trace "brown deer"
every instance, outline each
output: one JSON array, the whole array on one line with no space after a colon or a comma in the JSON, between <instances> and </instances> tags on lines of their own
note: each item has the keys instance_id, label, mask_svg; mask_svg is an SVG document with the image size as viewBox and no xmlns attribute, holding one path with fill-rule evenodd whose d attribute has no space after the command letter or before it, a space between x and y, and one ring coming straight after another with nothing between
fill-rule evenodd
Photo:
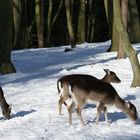
<instances>
[{"instance_id":1,"label":"brown deer","mask_svg":"<svg viewBox=\"0 0 140 140\"><path fill-rule=\"evenodd\" d=\"M2 109L2 113L5 119L10 119L11 107L6 101L6 99L5 99L3 91L1 87L0 88L0 105Z\"/></svg>"},{"instance_id":2,"label":"brown deer","mask_svg":"<svg viewBox=\"0 0 140 140\"><path fill-rule=\"evenodd\" d=\"M71 104L72 100L70 98L68 87L68 85L70 82L80 78L85 79L98 79L90 75L78 74L71 74L73 75L68 75L61 77L63 78L58 79L57 83L57 87L60 97L59 102L58 100L59 113L61 116L62 104L64 104L67 108L68 110L69 108L69 104L68 106L67 101L70 101ZM112 83L110 82L115 83L120 83L121 81L117 76L115 73L116 72L111 71L108 69L104 69L105 73L105 75L101 80L105 82Z\"/></svg>"},{"instance_id":3,"label":"brown deer","mask_svg":"<svg viewBox=\"0 0 140 140\"><path fill-rule=\"evenodd\" d=\"M88 101L93 102L94 105L96 101L97 105L98 103L97 110L97 115L96 124L98 124L99 118L102 111L104 111L105 115L105 119L108 125L109 125L107 115L107 105L114 105L121 110L135 123L137 120L137 111L135 106L130 102L125 102L118 94L111 84L110 84L98 79L86 79L80 78L70 82L69 89L70 96L71 96L73 101L68 111L69 111L69 125L73 124L72 123L72 113L75 108L76 110L76 112L81 121L82 125L86 125L85 124L81 115L82 110L84 106L88 103Z\"/></svg>"}]
</instances>

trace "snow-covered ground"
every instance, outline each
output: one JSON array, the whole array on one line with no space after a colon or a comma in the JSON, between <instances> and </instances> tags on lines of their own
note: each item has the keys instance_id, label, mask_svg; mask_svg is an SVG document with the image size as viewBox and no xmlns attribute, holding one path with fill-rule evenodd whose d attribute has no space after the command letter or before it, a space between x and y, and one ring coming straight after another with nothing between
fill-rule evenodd
<instances>
[{"instance_id":1,"label":"snow-covered ground","mask_svg":"<svg viewBox=\"0 0 140 140\"><path fill-rule=\"evenodd\" d=\"M12 51L12 61L16 67L18 73L6 75L0 75L0 84L4 91L7 102L12 105L12 115L10 120L3 120L3 117L0 111L0 140L140 140L140 120L139 118L137 124L133 124L133 122L126 117L123 112L113 106L108 109L108 117L111 123L109 128L104 121L104 115L101 115L100 121L98 126L95 125L96 113L96 108L91 105L84 108L82 114L84 119L87 125L83 127L77 117L76 113L73 114L73 126L69 127L68 124L68 114L66 109L63 105L63 116L58 115L58 108L57 104L58 98L58 94L56 86L57 79L64 75L75 73L89 74L97 77L98 78L102 78L105 74L102 68L107 68L115 72L122 82L118 84L111 84L114 86L118 93L124 100L129 101L136 105L139 116L140 114L140 88L130 88L133 76L130 63L128 59L116 60L116 52L108 53L104 51L110 46L110 41L102 43L94 43L90 44L86 43L79 45L74 50L70 52L64 53L64 48L70 46L66 46L44 49L28 49L17 51ZM138 53L140 50L140 44L136 45L132 45L137 49Z\"/></svg>"}]
</instances>

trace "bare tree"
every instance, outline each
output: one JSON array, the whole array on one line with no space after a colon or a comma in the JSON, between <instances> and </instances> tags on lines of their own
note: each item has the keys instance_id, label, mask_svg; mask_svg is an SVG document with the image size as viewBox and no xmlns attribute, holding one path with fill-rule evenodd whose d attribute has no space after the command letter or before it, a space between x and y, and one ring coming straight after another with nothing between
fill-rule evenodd
<instances>
[{"instance_id":1,"label":"bare tree","mask_svg":"<svg viewBox=\"0 0 140 140\"><path fill-rule=\"evenodd\" d=\"M13 31L12 26L13 28L13 23L12 4L11 0L1 0L0 3L0 10L1 8L0 17L0 27L1 25L0 32L0 73L5 74L9 73L13 73L16 72L15 68L11 61L11 54L12 44L13 46L12 41L12 35Z\"/></svg>"},{"instance_id":2,"label":"bare tree","mask_svg":"<svg viewBox=\"0 0 140 140\"><path fill-rule=\"evenodd\" d=\"M140 42L140 22L139 17L138 10L136 2L136 0L129 0L129 9L130 13L129 11L130 15L130 39L132 43L135 43Z\"/></svg>"},{"instance_id":3,"label":"bare tree","mask_svg":"<svg viewBox=\"0 0 140 140\"><path fill-rule=\"evenodd\" d=\"M86 6L86 8L87 6L86 11L88 10L88 12L86 14L86 20L85 24L86 28L85 31L86 37L86 41L91 42L92 42L94 31L95 16L94 12L92 10L92 6L93 0L87 0Z\"/></svg>"},{"instance_id":4,"label":"bare tree","mask_svg":"<svg viewBox=\"0 0 140 140\"><path fill-rule=\"evenodd\" d=\"M38 43L39 48L43 48L44 46L44 0L36 0L35 12L36 16L36 23L37 29Z\"/></svg>"},{"instance_id":5,"label":"bare tree","mask_svg":"<svg viewBox=\"0 0 140 140\"><path fill-rule=\"evenodd\" d=\"M47 43L49 43L52 30L52 29L57 18L59 14L62 7L63 1L64 0L60 0L59 6L56 12L56 13L52 19L52 4L53 6L52 0L49 0L49 5L48 12L48 16L47 20L48 26L47 39Z\"/></svg>"},{"instance_id":6,"label":"bare tree","mask_svg":"<svg viewBox=\"0 0 140 140\"><path fill-rule=\"evenodd\" d=\"M111 0L104 0L104 3L106 14L107 19L109 27L111 38L111 45L109 49L107 50L110 51L117 51L118 49L118 40L116 34L116 29L114 28L113 19L113 1Z\"/></svg>"},{"instance_id":7,"label":"bare tree","mask_svg":"<svg viewBox=\"0 0 140 140\"><path fill-rule=\"evenodd\" d=\"M121 11L122 19L126 32L127 30L128 16L128 0L121 0ZM122 39L118 39L118 45L117 58L120 59L125 57L124 50L123 52L123 48L122 44L123 46Z\"/></svg>"},{"instance_id":8,"label":"bare tree","mask_svg":"<svg viewBox=\"0 0 140 140\"><path fill-rule=\"evenodd\" d=\"M128 57L130 61L132 67L134 78L133 76L133 80L131 86L133 87L140 86L140 67L139 62L138 60L136 51L135 51L130 43L129 38L125 25L123 23L121 11L121 7L120 2L122 1L118 0L114 0L113 3L113 14L114 18L113 20L114 26L117 32L116 36L118 36L119 40L120 42L121 40L123 50Z\"/></svg>"},{"instance_id":9,"label":"bare tree","mask_svg":"<svg viewBox=\"0 0 140 140\"><path fill-rule=\"evenodd\" d=\"M70 38L70 43L72 48L75 47L75 40L74 33L72 25L72 17L70 9L70 0L65 0L66 16L67 20L67 26Z\"/></svg>"},{"instance_id":10,"label":"bare tree","mask_svg":"<svg viewBox=\"0 0 140 140\"><path fill-rule=\"evenodd\" d=\"M14 45L14 47L17 41L19 31L21 16L21 0L13 0L13 7L14 21L14 26L15 32Z\"/></svg>"},{"instance_id":11,"label":"bare tree","mask_svg":"<svg viewBox=\"0 0 140 140\"><path fill-rule=\"evenodd\" d=\"M77 43L81 43L85 42L85 0L80 0L80 5L78 17L78 21L77 34Z\"/></svg>"}]
</instances>

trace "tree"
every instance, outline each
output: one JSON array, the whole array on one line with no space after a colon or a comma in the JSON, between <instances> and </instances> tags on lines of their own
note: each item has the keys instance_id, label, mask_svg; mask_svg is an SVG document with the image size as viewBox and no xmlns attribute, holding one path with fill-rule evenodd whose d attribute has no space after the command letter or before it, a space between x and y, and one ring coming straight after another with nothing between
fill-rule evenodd
<instances>
[{"instance_id":1,"label":"tree","mask_svg":"<svg viewBox=\"0 0 140 140\"><path fill-rule=\"evenodd\" d=\"M127 33L127 29L128 17L128 0L121 0L121 10L120 8L121 12L122 20L124 27ZM125 56L123 49L123 45L122 47L123 44L122 42L123 40L122 39L118 39L118 44L117 42L118 46L117 57L119 59L126 57ZM114 28L116 27L115 25Z\"/></svg>"},{"instance_id":2,"label":"tree","mask_svg":"<svg viewBox=\"0 0 140 140\"><path fill-rule=\"evenodd\" d=\"M72 18L70 10L70 0L65 0L66 16L67 20L67 26L69 34L70 39L70 43L72 48L75 47L75 40L74 33L72 25Z\"/></svg>"},{"instance_id":3,"label":"tree","mask_svg":"<svg viewBox=\"0 0 140 140\"><path fill-rule=\"evenodd\" d=\"M12 4L11 0L1 0L0 3L0 10L1 8L0 17L0 27L1 25L0 32L0 73L5 74L9 73L13 73L16 72L15 68L11 61L11 54L12 44L13 46L12 42L13 26L13 19L12 8Z\"/></svg>"},{"instance_id":4,"label":"tree","mask_svg":"<svg viewBox=\"0 0 140 140\"><path fill-rule=\"evenodd\" d=\"M51 34L52 30L52 29L57 18L59 14L62 7L63 1L64 0L60 0L59 6L56 12L56 13L53 18L51 18L52 16L52 0L49 0L49 4L48 13L48 17L47 21L48 25L47 40L48 45L49 43Z\"/></svg>"},{"instance_id":5,"label":"tree","mask_svg":"<svg viewBox=\"0 0 140 140\"><path fill-rule=\"evenodd\" d=\"M93 5L95 5L91 3L93 3L93 0L87 0L86 7L86 11L85 9L86 15L85 19L86 18L85 26L86 30L85 28L86 41L88 42L92 42L94 31L95 16L95 12L93 12L92 4Z\"/></svg>"},{"instance_id":6,"label":"tree","mask_svg":"<svg viewBox=\"0 0 140 140\"><path fill-rule=\"evenodd\" d=\"M36 0L35 12L36 16L36 24L37 30L38 42L38 46L39 48L43 48L44 46L44 0Z\"/></svg>"},{"instance_id":7,"label":"tree","mask_svg":"<svg viewBox=\"0 0 140 140\"><path fill-rule=\"evenodd\" d=\"M131 86L132 87L140 86L140 67L139 62L138 60L136 51L135 51L130 43L129 38L125 25L123 23L121 11L120 0L114 0L113 3L113 14L114 20L113 18L114 27L116 30L116 35L119 39L120 42L121 40L123 50L128 57L130 61L132 67L133 73L133 80Z\"/></svg>"},{"instance_id":8,"label":"tree","mask_svg":"<svg viewBox=\"0 0 140 140\"><path fill-rule=\"evenodd\" d=\"M106 14L107 19L109 27L109 30L111 38L111 45L109 49L108 50L109 52L113 51L117 51L118 49L118 42L116 34L115 36L116 32L116 29L114 28L113 19L113 1L111 0L104 0L104 3Z\"/></svg>"},{"instance_id":9,"label":"tree","mask_svg":"<svg viewBox=\"0 0 140 140\"><path fill-rule=\"evenodd\" d=\"M77 43L81 43L85 42L85 0L80 0L80 5L78 17L78 21L77 34Z\"/></svg>"},{"instance_id":10,"label":"tree","mask_svg":"<svg viewBox=\"0 0 140 140\"><path fill-rule=\"evenodd\" d=\"M13 7L14 21L14 27L15 33L14 38L15 36L14 41L14 47L15 45L16 44L19 32L20 23L21 13L21 0L13 0Z\"/></svg>"},{"instance_id":11,"label":"tree","mask_svg":"<svg viewBox=\"0 0 140 140\"><path fill-rule=\"evenodd\" d=\"M105 9L104 6L104 1L102 0L94 0L94 4L93 9L96 9L94 10L95 14L94 12L95 18L93 27L94 29L92 42L95 41L93 42L97 42L106 41L108 38L109 40L108 31L108 26L107 22Z\"/></svg>"},{"instance_id":12,"label":"tree","mask_svg":"<svg viewBox=\"0 0 140 140\"><path fill-rule=\"evenodd\" d=\"M136 0L129 0L129 9L130 13L129 11L130 15L130 39L132 43L136 43L140 42L140 22L139 17L138 10L136 2Z\"/></svg>"},{"instance_id":13,"label":"tree","mask_svg":"<svg viewBox=\"0 0 140 140\"><path fill-rule=\"evenodd\" d=\"M14 13L13 11L14 17L14 21L15 35L14 44L13 48L16 49L21 49L26 48L26 27L27 29L26 24L26 5L27 1L25 0L15 0L14 2L13 0L13 5Z\"/></svg>"}]
</instances>

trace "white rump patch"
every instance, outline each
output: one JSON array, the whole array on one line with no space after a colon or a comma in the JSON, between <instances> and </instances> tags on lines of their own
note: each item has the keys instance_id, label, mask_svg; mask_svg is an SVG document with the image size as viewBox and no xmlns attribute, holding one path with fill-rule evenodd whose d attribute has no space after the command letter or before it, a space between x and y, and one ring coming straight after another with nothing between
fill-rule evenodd
<instances>
[{"instance_id":1,"label":"white rump patch","mask_svg":"<svg viewBox=\"0 0 140 140\"><path fill-rule=\"evenodd\" d=\"M61 86L61 82L59 80L58 86L60 91L59 96L63 96L64 92L63 88Z\"/></svg>"},{"instance_id":2,"label":"white rump patch","mask_svg":"<svg viewBox=\"0 0 140 140\"><path fill-rule=\"evenodd\" d=\"M69 84L69 93L72 98L72 100L74 103L77 109L78 103L74 93L72 92L71 87Z\"/></svg>"}]
</instances>

